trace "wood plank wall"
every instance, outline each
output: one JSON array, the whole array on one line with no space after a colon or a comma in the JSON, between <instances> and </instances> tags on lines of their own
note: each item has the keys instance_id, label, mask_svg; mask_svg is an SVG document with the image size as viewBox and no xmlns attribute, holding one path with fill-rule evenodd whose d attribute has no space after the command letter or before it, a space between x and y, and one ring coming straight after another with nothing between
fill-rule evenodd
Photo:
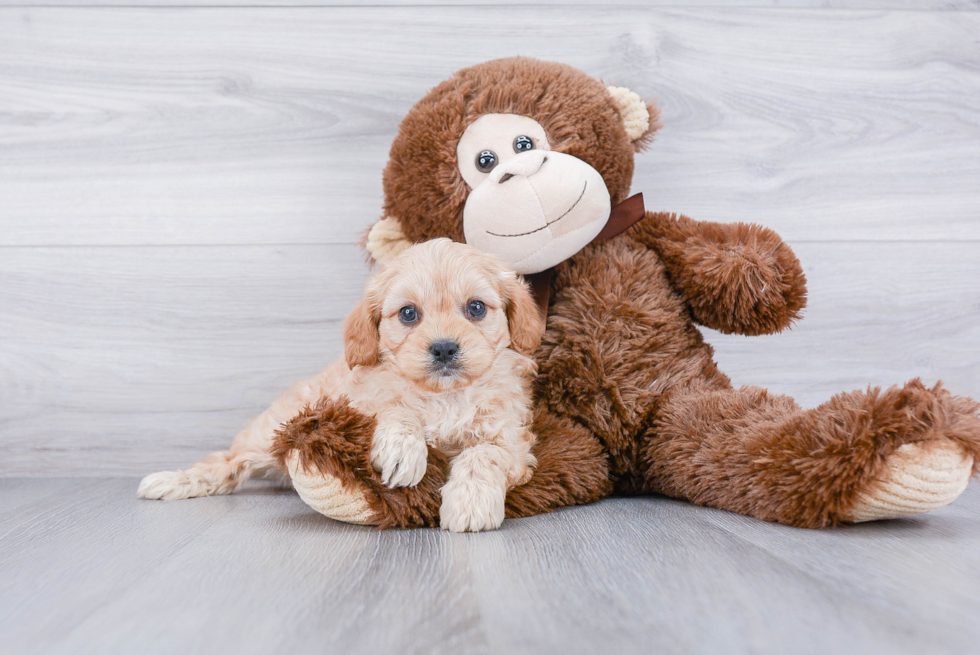
<instances>
[{"instance_id":1,"label":"wood plank wall","mask_svg":"<svg viewBox=\"0 0 980 655\"><path fill-rule=\"evenodd\" d=\"M788 333L762 338L727 337L705 330L735 383L764 385L814 406L840 390L897 383L916 376L980 398L980 2L974 0L737 1L609 6L565 0L522 6L506 2L288 2L225 0L74 0L0 3L0 475L133 475L185 465L226 444L244 423L294 379L312 374L340 353L339 323L358 298L367 273L355 239L379 215L381 171L401 117L428 89L462 66L515 53L561 61L660 101L665 126L653 147L638 159L634 190L644 192L648 206L707 220L760 222L779 231L799 254L809 279L810 303L804 320Z\"/></svg>"}]
</instances>

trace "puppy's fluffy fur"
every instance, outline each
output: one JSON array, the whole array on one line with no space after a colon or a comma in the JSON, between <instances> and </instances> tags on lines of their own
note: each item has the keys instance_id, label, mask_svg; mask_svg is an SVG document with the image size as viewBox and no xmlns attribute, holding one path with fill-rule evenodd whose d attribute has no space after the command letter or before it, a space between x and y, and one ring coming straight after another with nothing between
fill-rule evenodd
<instances>
[{"instance_id":1,"label":"puppy's fluffy fur","mask_svg":"<svg viewBox=\"0 0 980 655\"><path fill-rule=\"evenodd\" d=\"M176 499L233 492L254 475L271 471L275 463L269 451L276 430L306 406L326 397L349 399L350 406L378 421L371 452L372 464L389 486L415 486L426 472L427 443L452 458L449 480L442 490L441 526L454 532L497 528L503 520L506 490L529 479L533 468L530 387L536 364L529 357L538 344L542 328L538 310L522 281L491 256L447 239L438 239L411 247L380 270L369 283L364 297L345 325L345 356L314 378L293 387L235 438L230 450L214 453L185 471L165 471L145 477L137 493L144 498Z\"/></svg>"}]
</instances>

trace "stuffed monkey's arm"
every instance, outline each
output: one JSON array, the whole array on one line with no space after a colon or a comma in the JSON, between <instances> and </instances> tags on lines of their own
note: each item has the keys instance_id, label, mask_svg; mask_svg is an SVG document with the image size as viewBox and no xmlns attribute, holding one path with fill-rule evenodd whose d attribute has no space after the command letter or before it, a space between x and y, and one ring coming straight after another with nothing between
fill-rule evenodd
<instances>
[{"instance_id":1,"label":"stuffed monkey's arm","mask_svg":"<svg viewBox=\"0 0 980 655\"><path fill-rule=\"evenodd\" d=\"M799 262L792 251L774 231L755 224L699 222L677 214L648 212L645 219L634 226L627 234L660 254L673 286L683 294L696 322L725 333L756 335L778 332L790 325L806 304L806 281Z\"/></svg>"}]
</instances>

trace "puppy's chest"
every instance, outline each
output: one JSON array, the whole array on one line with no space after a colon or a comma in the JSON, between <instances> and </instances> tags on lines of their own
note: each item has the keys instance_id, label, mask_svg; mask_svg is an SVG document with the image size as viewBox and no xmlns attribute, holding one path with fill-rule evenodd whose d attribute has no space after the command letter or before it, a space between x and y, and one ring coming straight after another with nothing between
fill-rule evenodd
<instances>
[{"instance_id":1,"label":"puppy's chest","mask_svg":"<svg viewBox=\"0 0 980 655\"><path fill-rule=\"evenodd\" d=\"M429 399L420 410L420 417L426 441L433 447L451 456L456 454L463 449L486 441L494 436L493 432L500 429L486 412L480 408L479 404L471 399L451 396Z\"/></svg>"}]
</instances>

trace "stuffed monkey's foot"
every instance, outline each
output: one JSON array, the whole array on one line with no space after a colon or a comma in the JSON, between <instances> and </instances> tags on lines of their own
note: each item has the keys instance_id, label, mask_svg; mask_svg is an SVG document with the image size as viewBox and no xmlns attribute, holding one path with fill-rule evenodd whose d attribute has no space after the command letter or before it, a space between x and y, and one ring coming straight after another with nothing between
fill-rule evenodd
<instances>
[{"instance_id":1,"label":"stuffed monkey's foot","mask_svg":"<svg viewBox=\"0 0 980 655\"><path fill-rule=\"evenodd\" d=\"M872 479L856 489L850 507L841 509L838 520L853 523L913 516L950 504L965 490L980 458L980 405L971 399L953 396L939 384L929 389L916 379L909 382L901 388L894 387L881 394L878 402L868 408L878 421L878 446L882 445L886 436L897 437L900 444L889 451Z\"/></svg>"},{"instance_id":2,"label":"stuffed monkey's foot","mask_svg":"<svg viewBox=\"0 0 980 655\"><path fill-rule=\"evenodd\" d=\"M950 439L932 442L910 443L900 446L887 460L883 476L866 490L858 494L857 504L842 516L843 521L854 523L911 516L930 511L951 503L966 489L972 474L974 459Z\"/></svg>"},{"instance_id":3,"label":"stuffed monkey's foot","mask_svg":"<svg viewBox=\"0 0 980 655\"><path fill-rule=\"evenodd\" d=\"M322 473L317 470L309 471L299 464L300 457L297 451L293 450L286 456L285 463L294 486L301 499L314 510L334 520L363 525L375 525L379 522L367 498L367 489L346 488L338 477Z\"/></svg>"}]
</instances>

